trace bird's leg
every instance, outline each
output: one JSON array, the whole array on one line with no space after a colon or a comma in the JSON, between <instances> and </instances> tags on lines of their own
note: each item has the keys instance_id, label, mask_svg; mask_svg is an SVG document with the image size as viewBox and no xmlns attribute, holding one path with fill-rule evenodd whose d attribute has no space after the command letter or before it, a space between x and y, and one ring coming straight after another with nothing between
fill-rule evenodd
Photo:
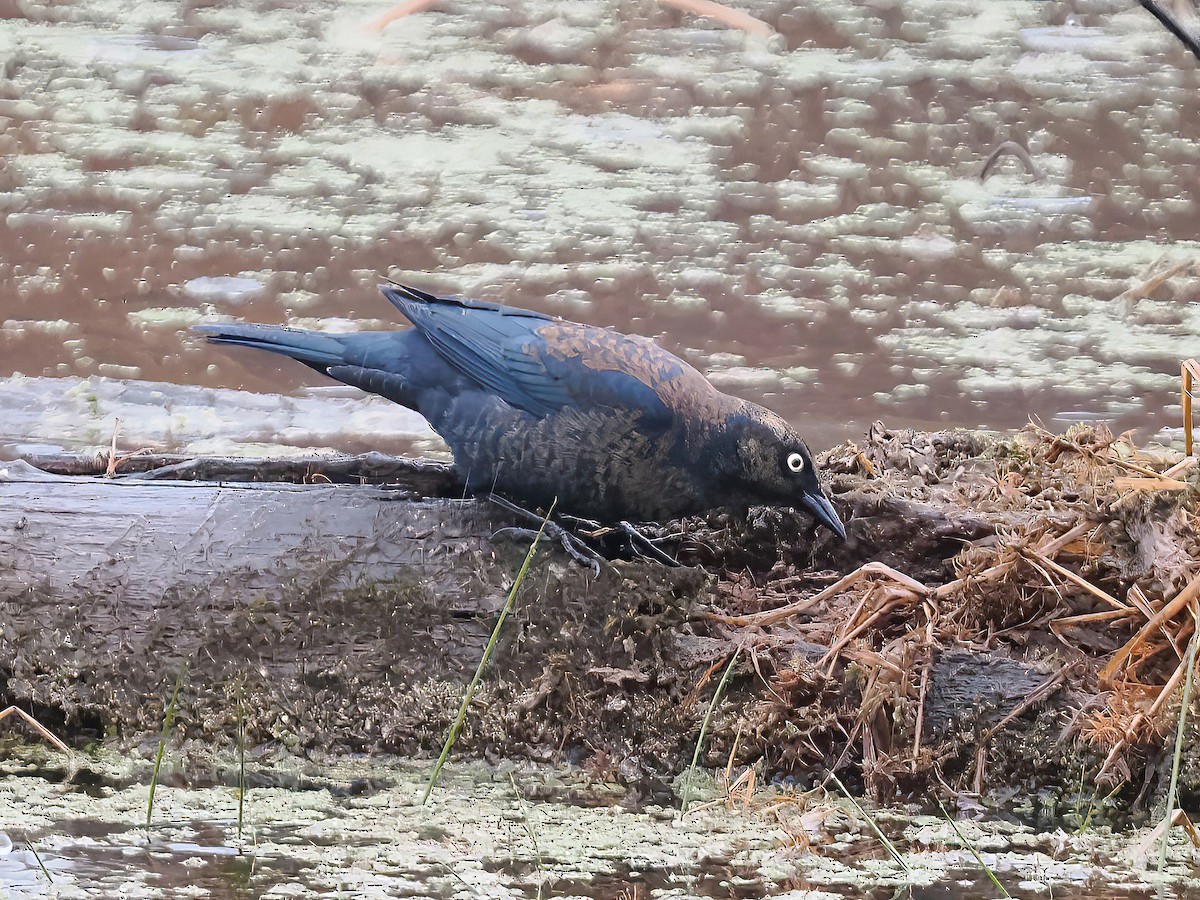
<instances>
[{"instance_id":1,"label":"bird's leg","mask_svg":"<svg viewBox=\"0 0 1200 900\"><path fill-rule=\"evenodd\" d=\"M676 559L657 547L651 539L646 536L630 522L622 520L619 524L622 531L627 535L634 550L668 567L679 567L680 563Z\"/></svg>"},{"instance_id":2,"label":"bird's leg","mask_svg":"<svg viewBox=\"0 0 1200 900\"><path fill-rule=\"evenodd\" d=\"M601 573L600 557L584 544L565 531L559 529L557 539L564 550L569 555L578 563L590 569L595 577L599 577ZM538 532L533 529L518 527L507 527L496 530L491 536L492 540L501 537L523 538L531 541L538 537ZM553 541L557 538L545 529L541 535L541 541Z\"/></svg>"},{"instance_id":3,"label":"bird's leg","mask_svg":"<svg viewBox=\"0 0 1200 900\"><path fill-rule=\"evenodd\" d=\"M548 518L519 506L498 495L489 493L487 499L509 512L535 522L542 526L543 540L557 540L566 552L577 562L590 568L596 577L600 576L602 556L575 536ZM538 533L532 529L509 527L500 529L494 533L493 537L500 534L525 536L532 540Z\"/></svg>"}]
</instances>

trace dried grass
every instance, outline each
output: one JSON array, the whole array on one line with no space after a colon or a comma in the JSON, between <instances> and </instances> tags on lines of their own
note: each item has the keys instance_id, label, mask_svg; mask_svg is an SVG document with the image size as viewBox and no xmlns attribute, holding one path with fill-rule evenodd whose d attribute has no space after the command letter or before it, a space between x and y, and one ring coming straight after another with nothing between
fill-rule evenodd
<instances>
[{"instance_id":1,"label":"dried grass","mask_svg":"<svg viewBox=\"0 0 1200 900\"><path fill-rule=\"evenodd\" d=\"M808 729L798 728L789 751L777 750L777 759L830 763L814 734L841 729L846 748L832 770L852 759L860 764L868 792L887 791L906 776L941 777L943 763L958 751L944 743L928 746L926 712L932 663L947 647L1004 648L1009 657L1053 666L1045 680L1009 709L1000 709L974 736L973 788L982 789L988 744L1064 687L1092 697L1065 735L1107 757L1097 778L1129 770L1123 756L1135 748L1160 747L1170 726L1167 706L1185 680L1184 650L1194 627L1187 611L1200 596L1200 545L1195 460L1137 448L1130 437L1083 426L1057 436L1034 424L1015 441L971 457L946 438L945 442L874 428L867 441L830 451L833 471L869 472L924 499L960 492L978 498L974 511L996 521L995 536L964 548L953 560L953 578L932 586L884 564L872 561L824 586L790 572L765 585L730 589L731 611L711 617L732 629L731 638L774 669L758 727L801 712ZM800 642L814 649L803 660L786 651ZM1148 521L1156 530L1152 541L1141 539Z\"/></svg>"}]
</instances>

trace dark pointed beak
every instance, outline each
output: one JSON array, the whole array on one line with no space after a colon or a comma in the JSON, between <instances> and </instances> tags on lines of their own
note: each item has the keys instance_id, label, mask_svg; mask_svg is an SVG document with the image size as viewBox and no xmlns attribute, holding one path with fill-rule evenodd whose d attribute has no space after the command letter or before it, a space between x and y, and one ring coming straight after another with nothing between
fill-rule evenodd
<instances>
[{"instance_id":1,"label":"dark pointed beak","mask_svg":"<svg viewBox=\"0 0 1200 900\"><path fill-rule=\"evenodd\" d=\"M802 500L802 506L815 520L819 524L826 526L844 541L847 535L845 527L828 499L823 494L805 494Z\"/></svg>"}]
</instances>

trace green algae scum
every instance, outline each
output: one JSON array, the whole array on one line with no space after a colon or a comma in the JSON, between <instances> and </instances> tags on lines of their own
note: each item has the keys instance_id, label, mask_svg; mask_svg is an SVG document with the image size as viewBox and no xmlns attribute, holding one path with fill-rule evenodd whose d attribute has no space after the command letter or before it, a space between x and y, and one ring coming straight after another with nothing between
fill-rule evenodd
<instances>
[{"instance_id":1,"label":"green algae scum","mask_svg":"<svg viewBox=\"0 0 1200 900\"><path fill-rule=\"evenodd\" d=\"M1200 745L1195 718L1200 578L1200 466L1184 454L1179 363L1200 354L1200 89L1197 61L1137 0L405 0L0 1L0 898L758 898L1200 898ZM582 525L579 540L611 559L596 576L550 541L536 549L502 508L466 500L443 443L417 414L273 362L213 352L187 332L195 323L245 320L340 332L392 328L373 286L388 277L652 337L729 392L775 409L809 438L850 537L844 545L783 509L712 515L642 528L680 567L640 557L619 536ZM1169 6L1195 32L1189 0Z\"/></svg>"},{"instance_id":2,"label":"green algae scum","mask_svg":"<svg viewBox=\"0 0 1200 900\"><path fill-rule=\"evenodd\" d=\"M367 761L263 761L255 766L245 841L236 842L237 795L232 786L233 757L213 759L204 777L213 784L163 788L159 820L148 839L139 824L145 808L148 761L92 754L68 783L62 783L62 759L7 741L0 792L5 801L0 823L13 845L0 860L6 893L12 897L428 897L715 898L970 897L999 896L978 862L983 861L1013 896L1091 898L1200 897L1188 847L1173 843L1163 873L1134 868L1145 852L1132 837L1108 830L1038 829L1015 819L980 816L981 808L965 802L956 828L936 813L911 807L874 813L900 854L892 860L851 805L829 798L817 803L783 791L745 806L733 804L710 783L689 813L651 803L633 811L622 806L620 793L579 773L530 764L449 765L430 804L420 804L429 766L383 756Z\"/></svg>"}]
</instances>

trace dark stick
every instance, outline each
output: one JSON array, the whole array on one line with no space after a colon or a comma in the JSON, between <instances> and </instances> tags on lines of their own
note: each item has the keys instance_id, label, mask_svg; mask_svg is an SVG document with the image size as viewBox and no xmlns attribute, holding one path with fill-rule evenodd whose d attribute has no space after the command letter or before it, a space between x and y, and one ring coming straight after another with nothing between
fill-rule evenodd
<instances>
[{"instance_id":1,"label":"dark stick","mask_svg":"<svg viewBox=\"0 0 1200 900\"><path fill-rule=\"evenodd\" d=\"M1181 21L1175 14L1164 7L1156 0L1139 0L1140 4L1148 11L1169 31L1187 47L1200 60L1200 36Z\"/></svg>"}]
</instances>

